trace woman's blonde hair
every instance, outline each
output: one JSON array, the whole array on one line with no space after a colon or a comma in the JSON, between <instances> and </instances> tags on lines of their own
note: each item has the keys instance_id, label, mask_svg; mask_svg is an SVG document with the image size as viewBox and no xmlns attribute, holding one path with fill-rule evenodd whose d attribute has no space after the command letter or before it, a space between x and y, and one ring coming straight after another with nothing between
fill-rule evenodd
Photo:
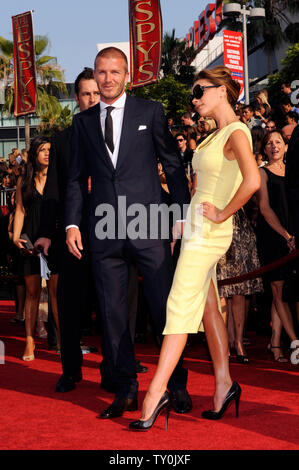
<instances>
[{"instance_id":1,"label":"woman's blonde hair","mask_svg":"<svg viewBox=\"0 0 299 470\"><path fill-rule=\"evenodd\" d=\"M203 120L208 123L209 127L209 131L211 131L217 128L217 126L216 122L213 118L207 117Z\"/></svg>"},{"instance_id":2,"label":"woman's blonde hair","mask_svg":"<svg viewBox=\"0 0 299 470\"><path fill-rule=\"evenodd\" d=\"M268 101L268 97L266 95L263 91L261 91L257 93L256 98L257 99L259 99L261 104L265 104L271 108L271 107Z\"/></svg>"},{"instance_id":3,"label":"woman's blonde hair","mask_svg":"<svg viewBox=\"0 0 299 470\"><path fill-rule=\"evenodd\" d=\"M227 97L228 101L232 107L234 107L238 99L240 91L240 85L237 81L232 78L231 71L228 67L222 66L217 66L210 69L205 69L198 73L195 77L194 83L201 79L205 79L209 81L214 85L225 85L227 92Z\"/></svg>"}]
</instances>

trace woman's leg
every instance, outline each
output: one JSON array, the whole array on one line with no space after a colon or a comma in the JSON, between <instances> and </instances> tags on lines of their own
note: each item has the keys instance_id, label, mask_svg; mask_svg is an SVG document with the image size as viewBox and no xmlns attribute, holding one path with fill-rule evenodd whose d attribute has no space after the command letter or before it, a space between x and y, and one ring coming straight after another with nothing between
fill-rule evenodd
<instances>
[{"instance_id":1,"label":"woman's leg","mask_svg":"<svg viewBox=\"0 0 299 470\"><path fill-rule=\"evenodd\" d=\"M211 281L206 304L203 318L203 322L210 353L212 358L215 377L214 410L215 412L219 411L228 392L232 384L229 369L229 354L227 330L224 323L218 308L218 304L215 290L213 282Z\"/></svg>"},{"instance_id":2,"label":"woman's leg","mask_svg":"<svg viewBox=\"0 0 299 470\"><path fill-rule=\"evenodd\" d=\"M141 417L142 420L146 420L151 416L161 397L166 390L169 379L177 364L182 354L186 344L188 336L187 334L175 334L173 335L166 335L163 340L158 363L156 371L150 385L143 403Z\"/></svg>"},{"instance_id":3,"label":"woman's leg","mask_svg":"<svg viewBox=\"0 0 299 470\"><path fill-rule=\"evenodd\" d=\"M53 316L55 323L57 331L57 349L60 350L60 329L58 316L57 295L57 290L58 274L52 274L48 282L48 287L49 295L51 300L51 304Z\"/></svg>"},{"instance_id":4,"label":"woman's leg","mask_svg":"<svg viewBox=\"0 0 299 470\"><path fill-rule=\"evenodd\" d=\"M38 312L39 303L41 288L41 282L40 275L30 275L25 277L26 294L25 303L25 321L26 341L26 345L24 353L24 356L29 356L33 355L34 347L34 339L35 325Z\"/></svg>"},{"instance_id":5,"label":"woman's leg","mask_svg":"<svg viewBox=\"0 0 299 470\"><path fill-rule=\"evenodd\" d=\"M286 358L284 358L282 349L280 348L280 344L282 328L282 323L275 307L274 301L272 301L271 310L272 333L271 338L271 342L270 347L268 345L268 347L273 354L275 360L281 362L288 362Z\"/></svg>"},{"instance_id":6,"label":"woman's leg","mask_svg":"<svg viewBox=\"0 0 299 470\"><path fill-rule=\"evenodd\" d=\"M238 355L246 356L246 352L243 343L243 339L245 323L246 309L245 299L245 295L233 295L232 300L232 310L234 323L235 337L235 348Z\"/></svg>"},{"instance_id":7,"label":"woman's leg","mask_svg":"<svg viewBox=\"0 0 299 470\"><path fill-rule=\"evenodd\" d=\"M271 283L272 294L273 296L273 302L277 313L287 334L289 337L291 342L297 338L294 329L293 321L291 312L289 308L288 304L282 301L282 292L284 281L275 281Z\"/></svg>"},{"instance_id":8,"label":"woman's leg","mask_svg":"<svg viewBox=\"0 0 299 470\"><path fill-rule=\"evenodd\" d=\"M235 331L233 318L232 307L232 298L226 298L228 314L227 319L227 324L226 324L228 335L229 347L232 348L234 347L235 341Z\"/></svg>"},{"instance_id":9,"label":"woman's leg","mask_svg":"<svg viewBox=\"0 0 299 470\"><path fill-rule=\"evenodd\" d=\"M15 317L16 318L23 321L24 317L25 295L25 285L23 284L16 284L15 289L16 287L16 292L18 301L17 305L17 309Z\"/></svg>"}]
</instances>

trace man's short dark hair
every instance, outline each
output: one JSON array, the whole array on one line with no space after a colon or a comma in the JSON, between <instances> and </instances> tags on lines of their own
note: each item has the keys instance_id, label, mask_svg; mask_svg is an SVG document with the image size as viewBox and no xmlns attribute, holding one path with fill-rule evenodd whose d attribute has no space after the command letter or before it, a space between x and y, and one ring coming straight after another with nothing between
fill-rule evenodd
<instances>
[{"instance_id":1,"label":"man's short dark hair","mask_svg":"<svg viewBox=\"0 0 299 470\"><path fill-rule=\"evenodd\" d=\"M82 79L87 80L94 79L94 73L92 68L86 67L85 67L83 71L78 75L75 81L74 88L75 86L75 93L77 96L79 95L80 87L79 88L80 82Z\"/></svg>"},{"instance_id":2,"label":"man's short dark hair","mask_svg":"<svg viewBox=\"0 0 299 470\"><path fill-rule=\"evenodd\" d=\"M180 132L175 135L175 139L177 139L177 137L183 137L183 139L187 141L187 138L185 134Z\"/></svg>"},{"instance_id":3,"label":"man's short dark hair","mask_svg":"<svg viewBox=\"0 0 299 470\"><path fill-rule=\"evenodd\" d=\"M292 105L292 104L289 97L287 96L283 96L285 97L281 98L281 101L280 101L282 105Z\"/></svg>"},{"instance_id":4,"label":"man's short dark hair","mask_svg":"<svg viewBox=\"0 0 299 470\"><path fill-rule=\"evenodd\" d=\"M99 57L110 58L121 58L125 61L126 67L126 72L128 72L128 60L126 54L120 49L112 46L103 49L98 52L95 58L94 64L94 68L96 68L96 64Z\"/></svg>"},{"instance_id":5,"label":"man's short dark hair","mask_svg":"<svg viewBox=\"0 0 299 470\"><path fill-rule=\"evenodd\" d=\"M252 105L244 105L242 108L242 112L246 109L248 109L252 112L254 112L254 109Z\"/></svg>"},{"instance_id":6,"label":"man's short dark hair","mask_svg":"<svg viewBox=\"0 0 299 470\"><path fill-rule=\"evenodd\" d=\"M286 116L290 117L292 119L296 121L294 122L298 122L299 118L299 116L297 112L293 111L290 111L286 113Z\"/></svg>"},{"instance_id":7,"label":"man's short dark hair","mask_svg":"<svg viewBox=\"0 0 299 470\"><path fill-rule=\"evenodd\" d=\"M191 118L192 120L192 116L190 112L187 112L183 113L181 117L187 118Z\"/></svg>"}]
</instances>

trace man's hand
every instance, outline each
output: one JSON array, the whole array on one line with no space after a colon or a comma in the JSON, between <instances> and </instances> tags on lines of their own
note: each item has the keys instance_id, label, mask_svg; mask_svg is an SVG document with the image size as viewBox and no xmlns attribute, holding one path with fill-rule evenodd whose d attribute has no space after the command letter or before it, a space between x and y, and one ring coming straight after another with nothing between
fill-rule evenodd
<instances>
[{"instance_id":1,"label":"man's hand","mask_svg":"<svg viewBox=\"0 0 299 470\"><path fill-rule=\"evenodd\" d=\"M45 256L48 256L49 249L51 245L51 239L45 237L41 237L35 242L34 247L36 251L42 250Z\"/></svg>"},{"instance_id":2,"label":"man's hand","mask_svg":"<svg viewBox=\"0 0 299 470\"><path fill-rule=\"evenodd\" d=\"M68 247L70 253L76 257L76 258L81 259L82 255L80 251L79 250L83 251L83 247L81 238L81 234L79 229L74 227L72 227L67 230L66 241L66 243Z\"/></svg>"}]
</instances>

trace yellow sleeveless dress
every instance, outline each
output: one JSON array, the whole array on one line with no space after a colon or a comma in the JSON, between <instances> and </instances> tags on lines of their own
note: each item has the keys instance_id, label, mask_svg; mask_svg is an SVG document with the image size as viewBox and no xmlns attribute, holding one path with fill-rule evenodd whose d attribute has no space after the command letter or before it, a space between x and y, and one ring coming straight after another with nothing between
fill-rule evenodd
<instances>
[{"instance_id":1,"label":"yellow sleeveless dress","mask_svg":"<svg viewBox=\"0 0 299 470\"><path fill-rule=\"evenodd\" d=\"M220 209L225 208L235 194L242 181L242 175L236 160L229 161L223 154L223 149L232 132L238 129L244 131L248 138L252 148L251 134L247 126L239 122L233 122L211 135L198 146L193 156L192 165L197 177L197 188L189 206L185 225L180 254L167 304L167 314L164 335L172 334L195 333L203 330L202 318L211 280L213 281L218 301L219 311L221 311L216 278L216 266L218 261L226 252L231 244L233 231L232 216L220 224L212 223L200 213L200 203L206 201L210 202Z\"/></svg>"}]
</instances>

